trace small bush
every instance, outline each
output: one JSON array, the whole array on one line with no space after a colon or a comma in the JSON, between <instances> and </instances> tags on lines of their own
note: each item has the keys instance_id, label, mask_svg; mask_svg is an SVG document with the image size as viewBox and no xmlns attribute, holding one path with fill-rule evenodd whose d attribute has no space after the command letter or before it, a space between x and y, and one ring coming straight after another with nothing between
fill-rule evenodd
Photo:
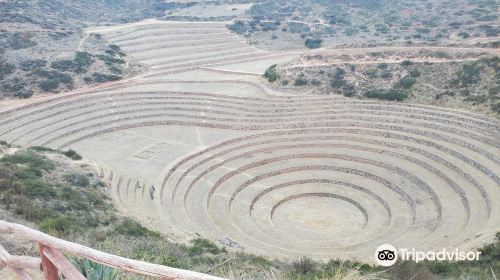
<instances>
[{"instance_id":1,"label":"small bush","mask_svg":"<svg viewBox=\"0 0 500 280\"><path fill-rule=\"evenodd\" d=\"M309 25L303 23L297 22L288 22L287 24L288 28L287 28L290 33L299 34L310 32L311 30L309 26Z\"/></svg>"},{"instance_id":2,"label":"small bush","mask_svg":"<svg viewBox=\"0 0 500 280\"><path fill-rule=\"evenodd\" d=\"M236 21L232 24L228 26L229 29L234 32L238 34L242 34L248 31L250 31L250 30L246 25L244 21L239 20L237 21Z\"/></svg>"},{"instance_id":3,"label":"small bush","mask_svg":"<svg viewBox=\"0 0 500 280\"><path fill-rule=\"evenodd\" d=\"M65 156L71 159L76 160L81 160L82 158L77 152L71 149L63 152L62 152Z\"/></svg>"},{"instance_id":4,"label":"small bush","mask_svg":"<svg viewBox=\"0 0 500 280\"><path fill-rule=\"evenodd\" d=\"M28 98L32 96L33 92L31 89L29 89L25 88L26 84L24 81L17 77L13 79L5 82L2 87L5 91L10 93L14 96L20 98Z\"/></svg>"},{"instance_id":5,"label":"small bush","mask_svg":"<svg viewBox=\"0 0 500 280\"><path fill-rule=\"evenodd\" d=\"M310 82L307 79L302 76L300 76L295 79L294 84L296 86L301 86L306 85Z\"/></svg>"},{"instance_id":6,"label":"small bush","mask_svg":"<svg viewBox=\"0 0 500 280\"><path fill-rule=\"evenodd\" d=\"M85 52L77 52L73 60L59 60L51 62L51 68L56 69L62 71L71 71L77 73L83 73L87 72L88 67L94 62L93 56L89 53Z\"/></svg>"},{"instance_id":7,"label":"small bush","mask_svg":"<svg viewBox=\"0 0 500 280\"><path fill-rule=\"evenodd\" d=\"M23 99L29 98L33 95L33 91L29 89L23 89L16 91L14 94L15 97Z\"/></svg>"},{"instance_id":8,"label":"small bush","mask_svg":"<svg viewBox=\"0 0 500 280\"><path fill-rule=\"evenodd\" d=\"M63 176L66 181L71 184L78 187L87 187L90 185L90 181L88 177L86 175L82 174L74 173L69 173L71 174L66 174Z\"/></svg>"},{"instance_id":9,"label":"small bush","mask_svg":"<svg viewBox=\"0 0 500 280\"><path fill-rule=\"evenodd\" d=\"M372 89L374 90L369 90L364 93L363 95L368 98L372 98L376 99L394 101L401 101L407 98L408 96L405 92L394 89L384 90L386 89Z\"/></svg>"},{"instance_id":10,"label":"small bush","mask_svg":"<svg viewBox=\"0 0 500 280\"><path fill-rule=\"evenodd\" d=\"M388 69L385 70L384 70L380 73L380 77L384 79L388 79L393 77L393 76L392 72Z\"/></svg>"},{"instance_id":11,"label":"small bush","mask_svg":"<svg viewBox=\"0 0 500 280\"><path fill-rule=\"evenodd\" d=\"M0 159L0 163L11 164L18 164L26 166L27 171L30 172L36 176L40 176L42 173L42 171L49 171L54 169L55 167L54 163L49 160L43 156L39 155L34 152L30 151L24 151L22 152L16 153L12 155L7 155L1 158Z\"/></svg>"},{"instance_id":12,"label":"small bush","mask_svg":"<svg viewBox=\"0 0 500 280\"><path fill-rule=\"evenodd\" d=\"M71 88L73 84L72 77L67 74L63 73L53 70L48 70L41 68L37 68L32 71L35 75L46 79L38 83L39 87L44 91L54 91L59 88L60 85L63 84Z\"/></svg>"},{"instance_id":13,"label":"small bush","mask_svg":"<svg viewBox=\"0 0 500 280\"><path fill-rule=\"evenodd\" d=\"M134 221L129 218L125 218L121 223L116 226L115 231L120 234L129 236L138 237L142 237L153 236L157 237L161 235L144 227L138 223Z\"/></svg>"},{"instance_id":14,"label":"small bush","mask_svg":"<svg viewBox=\"0 0 500 280\"><path fill-rule=\"evenodd\" d=\"M121 79L121 76L117 75L109 74L98 73L94 73L93 72L92 77L86 77L83 79L87 82L89 82L102 83L112 81L116 81Z\"/></svg>"},{"instance_id":15,"label":"small bush","mask_svg":"<svg viewBox=\"0 0 500 280\"><path fill-rule=\"evenodd\" d=\"M409 74L412 78L417 78L421 76L421 74L419 70L415 69L414 69L410 71Z\"/></svg>"},{"instance_id":16,"label":"small bush","mask_svg":"<svg viewBox=\"0 0 500 280\"><path fill-rule=\"evenodd\" d=\"M1 140L0 141L0 145L8 147L10 147L10 145L7 141Z\"/></svg>"},{"instance_id":17,"label":"small bush","mask_svg":"<svg viewBox=\"0 0 500 280\"><path fill-rule=\"evenodd\" d=\"M466 39L470 37L470 34L466 32L462 32L458 33L458 36L464 39Z\"/></svg>"},{"instance_id":18,"label":"small bush","mask_svg":"<svg viewBox=\"0 0 500 280\"><path fill-rule=\"evenodd\" d=\"M379 64L378 64L377 68L378 68L382 70L384 70L388 68L390 66L386 63L381 63Z\"/></svg>"},{"instance_id":19,"label":"small bush","mask_svg":"<svg viewBox=\"0 0 500 280\"><path fill-rule=\"evenodd\" d=\"M41 230L48 233L52 235L60 236L63 234L67 234L78 229L79 227L78 223L70 218L60 215L55 216L57 217L50 217L42 220L39 224Z\"/></svg>"},{"instance_id":20,"label":"small bush","mask_svg":"<svg viewBox=\"0 0 500 280\"><path fill-rule=\"evenodd\" d=\"M294 273L301 275L306 275L314 273L316 269L317 264L311 259L306 257L303 257L298 260L292 263L292 268Z\"/></svg>"},{"instance_id":21,"label":"small bush","mask_svg":"<svg viewBox=\"0 0 500 280\"><path fill-rule=\"evenodd\" d=\"M16 68L15 65L11 64L5 62L0 60L0 80L2 80L8 75L14 72Z\"/></svg>"},{"instance_id":22,"label":"small bush","mask_svg":"<svg viewBox=\"0 0 500 280\"><path fill-rule=\"evenodd\" d=\"M205 239L195 239L191 241L192 246L188 247L188 254L191 256L199 256L203 254L207 253L215 255L225 251L226 250L221 250L218 246L209 240Z\"/></svg>"},{"instance_id":23,"label":"small bush","mask_svg":"<svg viewBox=\"0 0 500 280\"><path fill-rule=\"evenodd\" d=\"M12 49L17 50L29 48L37 45L37 43L36 42L31 40L31 36L25 33L15 32L17 33L11 33L7 41L8 46Z\"/></svg>"},{"instance_id":24,"label":"small bush","mask_svg":"<svg viewBox=\"0 0 500 280\"><path fill-rule=\"evenodd\" d=\"M112 56L108 55L97 55L96 57L102 61L108 66L115 66L123 64L125 64L125 60L124 60L120 58L116 58Z\"/></svg>"},{"instance_id":25,"label":"small bush","mask_svg":"<svg viewBox=\"0 0 500 280\"><path fill-rule=\"evenodd\" d=\"M401 79L394 85L395 88L399 88L408 89L412 87L416 82L416 79L409 77L405 77Z\"/></svg>"},{"instance_id":26,"label":"small bush","mask_svg":"<svg viewBox=\"0 0 500 280\"><path fill-rule=\"evenodd\" d=\"M497 102L491 105L491 107L492 111L498 114L500 114L500 102Z\"/></svg>"},{"instance_id":27,"label":"small bush","mask_svg":"<svg viewBox=\"0 0 500 280\"><path fill-rule=\"evenodd\" d=\"M48 80L40 81L38 85L41 90L46 91L54 91L58 89L60 84L60 81L56 79L46 79Z\"/></svg>"},{"instance_id":28,"label":"small bush","mask_svg":"<svg viewBox=\"0 0 500 280\"><path fill-rule=\"evenodd\" d=\"M402 66L408 66L413 65L413 62L408 60L405 60L400 63Z\"/></svg>"},{"instance_id":29,"label":"small bush","mask_svg":"<svg viewBox=\"0 0 500 280\"><path fill-rule=\"evenodd\" d=\"M279 77L276 70L276 64L275 64L273 65L272 65L268 68L266 70L264 74L264 77L270 82L275 82Z\"/></svg>"},{"instance_id":30,"label":"small bush","mask_svg":"<svg viewBox=\"0 0 500 280\"><path fill-rule=\"evenodd\" d=\"M313 49L321 47L322 41L324 40L317 38L307 38L305 41L305 46L308 48Z\"/></svg>"}]
</instances>

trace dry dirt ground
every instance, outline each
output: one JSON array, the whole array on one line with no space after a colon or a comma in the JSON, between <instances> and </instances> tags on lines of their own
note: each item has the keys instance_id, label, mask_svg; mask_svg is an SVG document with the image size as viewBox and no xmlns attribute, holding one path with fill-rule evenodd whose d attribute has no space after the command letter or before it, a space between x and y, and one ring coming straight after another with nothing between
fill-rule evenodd
<instances>
[{"instance_id":1,"label":"dry dirt ground","mask_svg":"<svg viewBox=\"0 0 500 280\"><path fill-rule=\"evenodd\" d=\"M147 65L148 70L136 77L76 92L24 101L0 103L0 139L22 146L40 145L61 149L74 149L85 157L99 162L101 175L111 183L113 199L120 210L151 228L161 231L174 240L183 241L200 236L254 253L277 257L347 258L371 262L374 249L383 243L422 250L452 248L468 249L492 240L495 232L500 231L500 121L482 115L464 111L430 106L348 99L340 96L300 96L269 90L260 81L260 75L269 65L297 58L298 52L270 53L251 47L240 38L228 32L224 23L161 22L149 20L140 23L109 27L96 27L87 31L102 33L110 42L118 45L138 62Z\"/></svg>"}]
</instances>

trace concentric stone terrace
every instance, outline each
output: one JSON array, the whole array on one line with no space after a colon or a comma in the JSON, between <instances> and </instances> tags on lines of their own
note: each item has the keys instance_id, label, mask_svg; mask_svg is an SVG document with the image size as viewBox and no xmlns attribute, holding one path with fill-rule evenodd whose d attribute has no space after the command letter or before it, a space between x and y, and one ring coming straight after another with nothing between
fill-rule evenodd
<instances>
[{"instance_id":1,"label":"concentric stone terrace","mask_svg":"<svg viewBox=\"0 0 500 280\"><path fill-rule=\"evenodd\" d=\"M500 228L500 122L484 116L463 111L415 105L365 101L336 97L273 95L248 73L248 68L241 66L239 73L230 74L230 70L189 70L168 74L157 74L81 94L67 95L4 111L0 116L0 138L19 145L40 145L62 149L71 148L100 163L102 175L112 183L112 196L122 211L178 241L201 236L253 252L278 257L310 256L317 258L351 258L368 261L381 243L424 250L448 247L468 248L489 240ZM123 35L120 40L135 40L132 35Z\"/></svg>"}]
</instances>

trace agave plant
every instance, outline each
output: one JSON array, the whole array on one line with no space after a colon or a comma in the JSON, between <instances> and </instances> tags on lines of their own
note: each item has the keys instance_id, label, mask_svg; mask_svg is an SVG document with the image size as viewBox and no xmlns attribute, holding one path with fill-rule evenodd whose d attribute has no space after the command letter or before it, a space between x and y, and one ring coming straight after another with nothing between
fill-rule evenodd
<instances>
[{"instance_id":1,"label":"agave plant","mask_svg":"<svg viewBox=\"0 0 500 280\"><path fill-rule=\"evenodd\" d=\"M76 268L81 272L83 276L89 280L114 280L118 279L118 271L112 268L95 262L90 261L86 259L85 260L71 259L71 261Z\"/></svg>"}]
</instances>

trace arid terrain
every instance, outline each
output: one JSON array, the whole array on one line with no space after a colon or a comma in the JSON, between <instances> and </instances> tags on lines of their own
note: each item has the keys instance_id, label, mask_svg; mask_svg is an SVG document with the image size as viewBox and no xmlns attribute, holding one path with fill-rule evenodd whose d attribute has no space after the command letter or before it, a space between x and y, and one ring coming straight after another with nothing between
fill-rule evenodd
<instances>
[{"instance_id":1,"label":"arid terrain","mask_svg":"<svg viewBox=\"0 0 500 280\"><path fill-rule=\"evenodd\" d=\"M35 90L32 98L16 99L11 96L0 102L0 139L13 148L45 147L58 151L75 151L93 166L97 175L108 187L106 192L119 212L172 241L186 243L197 238L205 238L232 252L244 252L281 260L307 257L316 260L339 259L375 264L373 253L380 244L389 243L399 248L417 248L424 251L443 248L476 249L495 240L495 234L500 231L500 193L499 48L491 44L481 45L478 40L492 41L492 36L481 35L441 41L435 44L380 43L380 33L372 45L354 43L364 37L350 36L353 41L343 47L327 43L318 48L288 47L293 40L270 45L282 36L255 44L266 31L235 32L233 25L245 20L260 6L241 2L210 9L210 5L182 5L167 11L160 17L118 24L114 23L82 27L77 46L81 50L65 70L47 70L73 73L71 87L58 84L58 94L48 94ZM484 15L498 28L497 12L488 4ZM89 62L84 73L77 70L84 50ZM312 19L284 17L280 24L308 21ZM112 73L119 66L120 77L111 78ZM434 26L429 33L445 32ZM10 82L17 72L5 74ZM421 23L408 27L413 32Z\"/></svg>"},{"instance_id":2,"label":"arid terrain","mask_svg":"<svg viewBox=\"0 0 500 280\"><path fill-rule=\"evenodd\" d=\"M141 75L96 89L76 94L66 94L3 112L2 138L12 144L27 146L44 146L64 150L69 148L102 163L102 175L112 183L115 202L129 215L177 240L187 240L198 235L221 241L230 240L233 245L255 253L277 256L347 257L368 261L377 245L389 240L400 246L467 246L480 244L492 237L499 224L496 208L499 195L498 121L468 112L425 106L350 99L338 96L300 96L272 91L262 85L259 76L268 65L294 57L292 53L271 53L252 48L226 30L223 23L145 22L115 27L91 28L87 32L100 33L149 69ZM328 236L338 236L330 241Z\"/></svg>"}]
</instances>

